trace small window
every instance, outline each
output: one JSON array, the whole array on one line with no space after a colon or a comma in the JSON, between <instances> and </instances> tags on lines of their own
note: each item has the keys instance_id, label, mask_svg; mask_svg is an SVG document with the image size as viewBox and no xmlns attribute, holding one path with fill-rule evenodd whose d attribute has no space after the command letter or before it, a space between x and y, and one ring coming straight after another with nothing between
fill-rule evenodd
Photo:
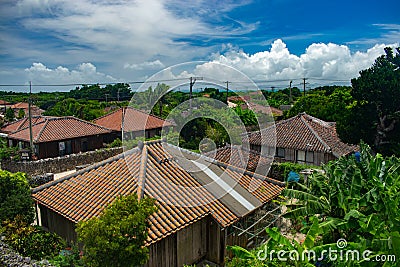
<instances>
[{"instance_id":1,"label":"small window","mask_svg":"<svg viewBox=\"0 0 400 267\"><path fill-rule=\"evenodd\" d=\"M305 151L298 150L297 153L297 162L304 163L305 163Z\"/></svg>"},{"instance_id":2,"label":"small window","mask_svg":"<svg viewBox=\"0 0 400 267\"><path fill-rule=\"evenodd\" d=\"M61 141L63 142L59 142L58 144L59 150L59 154L60 156L64 156L65 154L65 142Z\"/></svg>"},{"instance_id":3,"label":"small window","mask_svg":"<svg viewBox=\"0 0 400 267\"><path fill-rule=\"evenodd\" d=\"M306 156L306 162L309 164L313 164L314 160L314 155L313 151L307 151Z\"/></svg>"},{"instance_id":4,"label":"small window","mask_svg":"<svg viewBox=\"0 0 400 267\"><path fill-rule=\"evenodd\" d=\"M277 148L276 151L276 156L280 158L285 158L285 149L283 148Z\"/></svg>"}]
</instances>

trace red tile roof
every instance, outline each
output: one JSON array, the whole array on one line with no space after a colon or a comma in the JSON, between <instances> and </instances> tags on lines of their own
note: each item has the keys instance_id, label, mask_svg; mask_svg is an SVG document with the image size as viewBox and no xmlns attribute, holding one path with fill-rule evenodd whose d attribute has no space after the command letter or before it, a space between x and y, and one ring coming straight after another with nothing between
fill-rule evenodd
<instances>
[{"instance_id":1,"label":"red tile roof","mask_svg":"<svg viewBox=\"0 0 400 267\"><path fill-rule=\"evenodd\" d=\"M106 128L80 119L73 117L41 117L44 119L40 120L40 119L32 126L33 140L34 143L39 143L62 140L75 138L79 137L96 135L109 133L113 131ZM18 130L8 135L8 138L13 139L25 141L29 142L30 138L29 128L27 125L25 128L21 128Z\"/></svg>"},{"instance_id":2,"label":"red tile roof","mask_svg":"<svg viewBox=\"0 0 400 267\"><path fill-rule=\"evenodd\" d=\"M26 116L28 115L29 103L24 102L20 102L15 104L14 104L10 106L13 110L17 111L20 109L24 109ZM39 116L45 111L34 105L31 105L31 114L37 116Z\"/></svg>"},{"instance_id":3,"label":"red tile roof","mask_svg":"<svg viewBox=\"0 0 400 267\"><path fill-rule=\"evenodd\" d=\"M6 133L11 133L27 127L29 127L29 120L28 118L24 118L17 121L11 122L1 127L0 131ZM46 118L50 118L51 117L39 116L32 116L32 123L33 125L44 121Z\"/></svg>"},{"instance_id":4,"label":"red tile roof","mask_svg":"<svg viewBox=\"0 0 400 267\"><path fill-rule=\"evenodd\" d=\"M130 132L144 130L143 127L145 124L145 129L148 130L158 128L173 126L171 122L162 119L156 116L148 114L146 112L130 107L125 107L112 112L94 120L94 123L113 130L118 131L122 131L122 130Z\"/></svg>"},{"instance_id":5,"label":"red tile roof","mask_svg":"<svg viewBox=\"0 0 400 267\"><path fill-rule=\"evenodd\" d=\"M205 154L205 155L220 161L252 172L256 172L264 175L268 172L269 168L273 161L273 155L271 158L261 157L260 156L259 152L254 151L246 149L241 146L235 145L230 145L228 144L225 146L209 152Z\"/></svg>"},{"instance_id":6,"label":"red tile roof","mask_svg":"<svg viewBox=\"0 0 400 267\"><path fill-rule=\"evenodd\" d=\"M271 106L266 106L262 105L252 102L249 101L244 104L241 105L242 109L246 109L249 108L254 112L258 113L271 114L271 113L275 116L281 116L283 115L283 111L281 111L281 110Z\"/></svg>"},{"instance_id":7,"label":"red tile roof","mask_svg":"<svg viewBox=\"0 0 400 267\"><path fill-rule=\"evenodd\" d=\"M37 202L58 213L73 222L84 220L100 215L104 208L114 200L116 196L137 193L140 198L144 196L155 198L159 207L158 211L150 217L149 235L147 244L153 243L181 229L206 216L210 215L223 227L230 225L249 212L247 205L255 209L279 195L283 188L283 183L267 177L249 173L242 170L168 144L157 141L147 143L128 152L101 162L68 176L33 189L33 197ZM231 190L237 193L237 199L233 198L230 192L226 191L224 195L217 198L216 193L222 190L218 183L203 183L215 173L225 173L226 174L220 176L222 180L236 183ZM259 187L253 191L254 179L259 183ZM199 169L192 172L187 170L198 165ZM181 168L185 164L191 168Z\"/></svg>"},{"instance_id":8,"label":"red tile roof","mask_svg":"<svg viewBox=\"0 0 400 267\"><path fill-rule=\"evenodd\" d=\"M0 105L10 105L10 103L4 100L1 100L0 98Z\"/></svg>"},{"instance_id":9,"label":"red tile roof","mask_svg":"<svg viewBox=\"0 0 400 267\"><path fill-rule=\"evenodd\" d=\"M274 126L269 127L259 131L248 134L250 144L255 145L275 146L275 137L276 139L276 147L287 148L299 150L306 150L320 152L332 152L333 155L337 157L348 154L357 150L356 146L346 144L341 141L337 135L335 122L326 122L306 114L307 113L301 113L289 119L277 122Z\"/></svg>"}]
</instances>

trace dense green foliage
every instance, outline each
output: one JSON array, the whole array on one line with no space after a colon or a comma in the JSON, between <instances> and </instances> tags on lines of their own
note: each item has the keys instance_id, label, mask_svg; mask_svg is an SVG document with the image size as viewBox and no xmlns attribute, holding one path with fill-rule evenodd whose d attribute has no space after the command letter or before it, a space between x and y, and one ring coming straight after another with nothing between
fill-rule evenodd
<instances>
[{"instance_id":1,"label":"dense green foliage","mask_svg":"<svg viewBox=\"0 0 400 267\"><path fill-rule=\"evenodd\" d=\"M84 244L84 261L91 266L137 266L145 263L148 258L148 248L143 245L147 237L149 224L148 217L156 211L154 199L144 198L139 202L136 194L126 196L120 196L109 206L105 210L98 218L93 218L87 221L78 222L76 230L79 241Z\"/></svg>"},{"instance_id":2,"label":"dense green foliage","mask_svg":"<svg viewBox=\"0 0 400 267\"><path fill-rule=\"evenodd\" d=\"M128 100L132 97L132 93L129 84L119 83L115 84L108 84L102 88L99 84L93 85L82 85L82 86L70 91L68 94L69 98L90 100L113 101L117 101Z\"/></svg>"},{"instance_id":3,"label":"dense green foliage","mask_svg":"<svg viewBox=\"0 0 400 267\"><path fill-rule=\"evenodd\" d=\"M7 139L0 137L0 161L3 160L7 160L11 159L18 160L20 159L20 156L18 152L18 147L9 147L7 143Z\"/></svg>"},{"instance_id":4,"label":"dense green foliage","mask_svg":"<svg viewBox=\"0 0 400 267\"><path fill-rule=\"evenodd\" d=\"M13 109L9 108L6 109L5 117L4 117L7 122L10 122L14 120L15 119L15 115Z\"/></svg>"},{"instance_id":5,"label":"dense green foliage","mask_svg":"<svg viewBox=\"0 0 400 267\"><path fill-rule=\"evenodd\" d=\"M327 86L316 88L307 92L306 96L300 97L294 105L286 114L287 118L295 116L300 113L304 112L310 115L326 121L336 121L340 119L345 116L347 111L346 107L352 104L353 100L351 94L351 87L341 86Z\"/></svg>"},{"instance_id":6,"label":"dense green foliage","mask_svg":"<svg viewBox=\"0 0 400 267\"><path fill-rule=\"evenodd\" d=\"M81 251L80 251L78 246L74 245L70 246L60 252L59 254L50 259L49 258L50 265L51 264L58 267L84 267L85 265L82 258L81 257Z\"/></svg>"},{"instance_id":7,"label":"dense green foliage","mask_svg":"<svg viewBox=\"0 0 400 267\"><path fill-rule=\"evenodd\" d=\"M344 238L347 242L345 249L357 249L362 252L368 250L372 251L369 256L372 260L376 255L395 255L398 260L400 256L400 212L399 208L400 204L400 159L392 156L386 158L379 154L373 156L368 146L362 144L361 159L359 163L354 156L343 157L336 161L331 162L323 167L325 173L316 172L309 177L308 185L299 185L294 189L286 189L284 194L290 202L287 203L289 210L285 216L296 220L310 221L306 226L307 236L303 244L298 244L280 236L276 229L267 229L270 241L258 249L264 250L265 245L269 251L282 249L287 251L294 249L300 252L304 249L312 249L320 252L322 248L333 247L338 250L336 243L340 238ZM258 250L251 252L246 251L247 259L234 259L241 263L245 262L248 266L288 266L320 266L321 261L281 262L276 265L272 262L261 261L255 257ZM377 266L375 262L358 260L345 262L338 260L329 262L329 259L324 259L324 263L330 266ZM384 266L396 266L393 262L387 261ZM297 202L290 201L293 197ZM237 251L244 249L232 248Z\"/></svg>"},{"instance_id":8,"label":"dense green foliage","mask_svg":"<svg viewBox=\"0 0 400 267\"><path fill-rule=\"evenodd\" d=\"M4 241L20 254L38 260L46 258L50 258L57 255L61 249L65 248L65 241L57 235L43 230L38 226L34 226L27 223L23 217L18 216L13 220L8 220L3 222L3 227L1 228L1 232L4 237Z\"/></svg>"},{"instance_id":9,"label":"dense green foliage","mask_svg":"<svg viewBox=\"0 0 400 267\"><path fill-rule=\"evenodd\" d=\"M272 91L262 90L262 92L269 105L273 107L278 108L282 105L287 105L291 104L300 97L302 96L302 93L299 88L295 87L294 86L291 90L292 99L290 99L290 89L286 88L282 90Z\"/></svg>"},{"instance_id":10,"label":"dense green foliage","mask_svg":"<svg viewBox=\"0 0 400 267\"><path fill-rule=\"evenodd\" d=\"M44 115L53 116L72 116L86 120L90 121L101 116L105 114L104 108L106 107L106 103L100 103L94 100L76 100L73 98L69 98L61 101L56 104L45 112Z\"/></svg>"},{"instance_id":11,"label":"dense green foliage","mask_svg":"<svg viewBox=\"0 0 400 267\"><path fill-rule=\"evenodd\" d=\"M386 54L376 59L374 64L369 68L360 72L360 76L352 80L352 88L351 94L355 102L353 105L349 106L347 115L337 119L338 124L337 128L339 136L346 142L354 143L358 143L363 140L373 147L374 151L389 155L395 154L400 156L400 47L395 52L390 48L385 48Z\"/></svg>"},{"instance_id":12,"label":"dense green foliage","mask_svg":"<svg viewBox=\"0 0 400 267\"><path fill-rule=\"evenodd\" d=\"M26 174L18 172L19 173L12 173L4 170L0 170L0 223L6 220L11 220L18 215L22 218L29 223L33 222L34 217L34 213L33 202L31 198L31 194L29 185L26 176Z\"/></svg>"}]
</instances>

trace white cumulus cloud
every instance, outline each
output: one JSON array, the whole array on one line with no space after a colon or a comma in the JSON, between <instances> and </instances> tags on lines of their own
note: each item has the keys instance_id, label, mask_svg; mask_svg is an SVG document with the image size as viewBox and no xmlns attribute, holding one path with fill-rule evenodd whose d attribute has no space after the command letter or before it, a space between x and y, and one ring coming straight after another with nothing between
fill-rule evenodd
<instances>
[{"instance_id":1,"label":"white cumulus cloud","mask_svg":"<svg viewBox=\"0 0 400 267\"><path fill-rule=\"evenodd\" d=\"M124 65L124 69L143 70L154 70L163 68L166 66L159 60L156 60L152 61L146 61L139 64L131 64L127 63Z\"/></svg>"},{"instance_id":2,"label":"white cumulus cloud","mask_svg":"<svg viewBox=\"0 0 400 267\"><path fill-rule=\"evenodd\" d=\"M111 76L97 71L97 68L91 63L82 63L75 68L71 70L65 67L61 66L52 69L43 64L39 62L34 62L31 67L25 69L25 73L27 73L29 79L35 84L44 84L48 85L55 84L72 84L70 83L79 84L97 83L108 82L114 82L117 80Z\"/></svg>"},{"instance_id":3,"label":"white cumulus cloud","mask_svg":"<svg viewBox=\"0 0 400 267\"><path fill-rule=\"evenodd\" d=\"M285 43L282 40L278 39L273 42L269 51L264 51L252 54L245 53L243 50L235 49L231 46L232 49L222 55L216 54L211 62L199 65L196 69L196 74L213 77L218 71L215 64L210 63L220 63L231 66L244 73L254 80L260 80L271 83L288 85L290 80L300 80L303 78L318 81L322 84L343 82L349 84L351 79L357 77L360 71L371 67L377 57L384 54L384 48L388 46L397 48L398 44L377 44L363 53L359 51L352 53L347 45L340 45L332 43L316 43L312 44L299 56L291 54ZM220 78L235 80L235 77L227 77L227 74L219 73Z\"/></svg>"}]
</instances>

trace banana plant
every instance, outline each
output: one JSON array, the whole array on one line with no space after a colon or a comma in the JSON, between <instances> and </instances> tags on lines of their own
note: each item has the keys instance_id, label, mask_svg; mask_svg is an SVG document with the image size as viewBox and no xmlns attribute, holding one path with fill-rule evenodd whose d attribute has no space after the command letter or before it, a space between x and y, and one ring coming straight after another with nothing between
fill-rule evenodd
<instances>
[{"instance_id":1,"label":"banana plant","mask_svg":"<svg viewBox=\"0 0 400 267\"><path fill-rule=\"evenodd\" d=\"M390 244L397 243L400 226L400 159L395 157L386 158L379 154L373 156L367 145L361 143L361 159L359 163L354 156L343 157L336 161L323 166L324 173L316 173L310 176L308 186L301 185L294 189L286 189L284 193L288 200L288 211L285 216L291 218L297 219L301 216L310 216L315 215L319 218L320 226L323 230L325 242L333 242L341 237L357 242L366 244L366 248L379 252L386 252L395 253L396 257L400 259L399 251L395 249L393 245L382 245L383 243Z\"/></svg>"}]
</instances>

